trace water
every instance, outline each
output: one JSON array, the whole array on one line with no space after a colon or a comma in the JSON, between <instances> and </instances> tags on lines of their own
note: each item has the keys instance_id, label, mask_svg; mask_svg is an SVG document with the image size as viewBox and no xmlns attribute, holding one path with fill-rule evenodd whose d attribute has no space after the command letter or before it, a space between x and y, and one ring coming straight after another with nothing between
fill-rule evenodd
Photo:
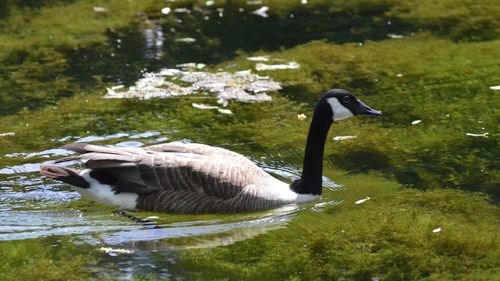
<instances>
[{"instance_id":1,"label":"water","mask_svg":"<svg viewBox=\"0 0 500 281\"><path fill-rule=\"evenodd\" d=\"M276 1L235 1L222 4L208 1L136 2L108 1L106 5L89 2L41 1L34 3L0 3L0 236L0 280L107 279L176 278L208 280L227 278L231 280L338 280L464 279L473 280L495 280L499 254L497 229L500 173L498 141L498 80L500 49L495 7L486 1L478 3L479 11L453 0L444 5L424 3L415 8L412 3L319 1L286 2ZM333 87L344 87L384 114L381 119L355 118L334 124L326 144L324 170L324 194L319 201L248 214L191 216L157 213L127 212L138 218L152 217L156 229L114 214L116 210L85 201L68 186L40 177L39 165L72 154L58 147L71 142L86 142L124 147L139 147L172 141L197 142L224 147L245 155L273 175L289 183L299 177L305 141L314 103L322 92ZM265 92L266 98L255 104L225 97L219 100L221 84L197 88L197 94L163 99L103 99L110 87L124 85L115 92L126 91L152 73L191 68L208 73L255 73L276 84L251 87L233 81L231 87L246 89L252 95ZM187 90L193 85L173 76L172 82ZM172 8L168 16L159 12L168 5ZM224 114L215 109L228 109L233 114Z\"/></svg>"}]
</instances>

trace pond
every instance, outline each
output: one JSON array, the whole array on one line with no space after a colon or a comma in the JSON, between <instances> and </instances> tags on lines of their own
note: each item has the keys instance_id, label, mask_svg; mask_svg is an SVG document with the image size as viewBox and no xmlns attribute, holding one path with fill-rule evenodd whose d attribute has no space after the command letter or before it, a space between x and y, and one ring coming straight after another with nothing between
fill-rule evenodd
<instances>
[{"instance_id":1,"label":"pond","mask_svg":"<svg viewBox=\"0 0 500 281\"><path fill-rule=\"evenodd\" d=\"M499 143L500 97L500 26L498 5L487 0L470 3L455 0L431 1L303 1L270 0L257 1L118 1L0 1L0 248L0 280L465 280L498 280L499 241L500 157ZM135 211L124 212L83 200L70 186L40 176L39 165L71 154L60 147L74 141L134 148L173 141L211 144L241 153L275 176L289 183L300 176L307 131L315 102L329 88L345 88L384 114L382 118L354 118L334 123L325 147L323 195L318 201L252 213L224 215L181 215Z\"/></svg>"}]
</instances>

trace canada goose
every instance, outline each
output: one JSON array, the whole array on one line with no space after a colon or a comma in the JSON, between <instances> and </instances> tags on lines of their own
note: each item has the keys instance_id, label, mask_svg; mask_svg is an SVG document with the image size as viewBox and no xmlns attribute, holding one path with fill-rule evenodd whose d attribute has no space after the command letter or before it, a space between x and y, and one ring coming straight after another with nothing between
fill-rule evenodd
<instances>
[{"instance_id":1,"label":"canada goose","mask_svg":"<svg viewBox=\"0 0 500 281\"><path fill-rule=\"evenodd\" d=\"M382 115L379 111L374 110L359 100L350 92L340 89L332 89L325 93L317 103L311 122L306 144L301 178L289 185L271 176L243 155L225 149L202 144L168 143L139 148L120 148L79 143L67 144L63 148L76 152L79 156L57 159L55 163L73 160L83 160L87 169L81 170L51 165L41 165L41 173L47 177L73 185L83 197L93 201L126 209L139 209L177 213L228 213L254 211L291 203L301 203L319 198L322 192L322 175L324 146L330 126L335 121L358 115Z\"/></svg>"}]
</instances>

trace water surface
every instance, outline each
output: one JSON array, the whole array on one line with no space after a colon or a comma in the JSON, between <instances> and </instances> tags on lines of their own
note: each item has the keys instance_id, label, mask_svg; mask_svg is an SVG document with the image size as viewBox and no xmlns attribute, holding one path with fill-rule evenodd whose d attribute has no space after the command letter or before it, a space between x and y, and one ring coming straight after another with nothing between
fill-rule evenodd
<instances>
[{"instance_id":1,"label":"water surface","mask_svg":"<svg viewBox=\"0 0 500 281\"><path fill-rule=\"evenodd\" d=\"M398 3L391 1L340 1L333 4L326 0L304 4L279 1L234 1L225 4L208 1L143 1L139 3L72 1L7 2L0 5L0 167L0 258L6 262L0 266L1 280L31 280L86 279L177 278L208 280L227 277L231 280L376 280L448 280L452 279L495 280L498 263L499 173L498 125L500 97L497 92L500 50L495 6L484 0L475 7L449 0L446 5ZM85 201L67 185L53 182L39 175L39 165L71 154L59 147L72 141L121 146L138 147L172 141L197 142L224 147L246 155L274 176L289 182L299 177L305 140L314 102L327 88L344 87L384 114L382 119L359 118L335 123L328 138L325 156L324 193L320 201L249 214L195 216L137 212L127 212L141 219L149 217L152 224L142 224L116 214L116 210ZM273 101L258 103L228 102L232 115L195 108L192 103L224 107L206 92L167 99L103 99L109 88L119 85L130 88L144 75L187 63L206 64L202 71L251 71L279 82L283 90L268 92ZM301 66L297 69L258 71L257 63L284 64L295 62ZM168 5L172 9L168 15L159 12ZM266 58L258 63L252 57ZM60 15L74 18L70 22Z\"/></svg>"}]
</instances>

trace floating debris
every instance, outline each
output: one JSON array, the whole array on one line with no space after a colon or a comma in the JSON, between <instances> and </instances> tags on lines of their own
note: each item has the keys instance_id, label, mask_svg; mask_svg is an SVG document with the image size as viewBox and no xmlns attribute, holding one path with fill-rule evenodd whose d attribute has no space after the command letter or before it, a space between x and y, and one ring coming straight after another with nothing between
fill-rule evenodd
<instances>
[{"instance_id":1,"label":"floating debris","mask_svg":"<svg viewBox=\"0 0 500 281\"><path fill-rule=\"evenodd\" d=\"M487 132L485 133L478 134L476 133L467 133L464 135L468 136L477 137L481 137L488 138L489 133Z\"/></svg>"},{"instance_id":2,"label":"floating debris","mask_svg":"<svg viewBox=\"0 0 500 281\"><path fill-rule=\"evenodd\" d=\"M404 36L399 34L387 34L387 38L388 37L392 39L400 39L404 38Z\"/></svg>"},{"instance_id":3,"label":"floating debris","mask_svg":"<svg viewBox=\"0 0 500 281\"><path fill-rule=\"evenodd\" d=\"M177 8L173 11L176 13L191 13L191 10L186 8Z\"/></svg>"},{"instance_id":4,"label":"floating debris","mask_svg":"<svg viewBox=\"0 0 500 281\"><path fill-rule=\"evenodd\" d=\"M112 256L115 256L119 254L132 254L135 252L132 250L117 248L115 248L115 249L111 247L102 247L98 250L100 251L108 254Z\"/></svg>"},{"instance_id":5,"label":"floating debris","mask_svg":"<svg viewBox=\"0 0 500 281\"><path fill-rule=\"evenodd\" d=\"M416 125L422 122L422 120L415 120L411 122L411 125Z\"/></svg>"},{"instance_id":6,"label":"floating debris","mask_svg":"<svg viewBox=\"0 0 500 281\"><path fill-rule=\"evenodd\" d=\"M247 57L246 59L250 61L262 62L266 62L269 61L269 56L256 56L252 57Z\"/></svg>"},{"instance_id":7,"label":"floating debris","mask_svg":"<svg viewBox=\"0 0 500 281\"><path fill-rule=\"evenodd\" d=\"M308 117L304 114L298 114L297 116L298 120L300 120L301 121L306 119Z\"/></svg>"},{"instance_id":8,"label":"floating debris","mask_svg":"<svg viewBox=\"0 0 500 281\"><path fill-rule=\"evenodd\" d=\"M401 73L399 73L395 76L399 77L403 77L403 74Z\"/></svg>"},{"instance_id":9,"label":"floating debris","mask_svg":"<svg viewBox=\"0 0 500 281\"><path fill-rule=\"evenodd\" d=\"M215 1L211 0L207 1L205 3L206 6L213 6L215 3Z\"/></svg>"},{"instance_id":10,"label":"floating debris","mask_svg":"<svg viewBox=\"0 0 500 281\"><path fill-rule=\"evenodd\" d=\"M219 107L215 106L211 106L203 104L193 103L192 102L192 106L195 108L206 110L207 109L219 109Z\"/></svg>"},{"instance_id":11,"label":"floating debris","mask_svg":"<svg viewBox=\"0 0 500 281\"><path fill-rule=\"evenodd\" d=\"M262 1L260 0L249 0L245 3L248 5L261 5L262 3Z\"/></svg>"},{"instance_id":12,"label":"floating debris","mask_svg":"<svg viewBox=\"0 0 500 281\"><path fill-rule=\"evenodd\" d=\"M118 85L116 86L112 86L111 88L112 90L116 90L124 88L124 85Z\"/></svg>"},{"instance_id":13,"label":"floating debris","mask_svg":"<svg viewBox=\"0 0 500 281\"><path fill-rule=\"evenodd\" d=\"M251 70L238 71L234 73L224 72L214 73L196 70L206 66L203 64L190 63L188 64L178 65L184 69L163 69L156 73L147 73L132 86L125 90L118 91L111 88L107 88L107 93L103 98L135 98L147 100L153 98L167 98L177 96L183 96L201 93L215 94L218 103L226 107L229 100L233 100L243 102L256 102L271 101L272 99L266 92L281 90L281 86L279 82L272 81L269 77L265 77L253 74Z\"/></svg>"},{"instance_id":14,"label":"floating debris","mask_svg":"<svg viewBox=\"0 0 500 281\"><path fill-rule=\"evenodd\" d=\"M193 62L189 63L177 64L176 66L183 69L202 69L206 67L206 64L200 63L194 63Z\"/></svg>"},{"instance_id":15,"label":"floating debris","mask_svg":"<svg viewBox=\"0 0 500 281\"><path fill-rule=\"evenodd\" d=\"M339 203L340 205L341 201L327 201L329 202L324 202L316 204L311 208L312 210L317 212L322 211L325 207L338 205Z\"/></svg>"},{"instance_id":16,"label":"floating debris","mask_svg":"<svg viewBox=\"0 0 500 281\"><path fill-rule=\"evenodd\" d=\"M498 86L490 86L489 89L497 91L500 90L500 85L496 85Z\"/></svg>"},{"instance_id":17,"label":"floating debris","mask_svg":"<svg viewBox=\"0 0 500 281\"><path fill-rule=\"evenodd\" d=\"M358 205L363 203L371 199L370 197L365 197L367 198L361 199L356 201L355 204Z\"/></svg>"},{"instance_id":18,"label":"floating debris","mask_svg":"<svg viewBox=\"0 0 500 281\"><path fill-rule=\"evenodd\" d=\"M433 233L437 233L441 232L441 227L439 227L432 230Z\"/></svg>"},{"instance_id":19,"label":"floating debris","mask_svg":"<svg viewBox=\"0 0 500 281\"><path fill-rule=\"evenodd\" d=\"M106 8L98 6L94 6L93 9L94 12L101 13L105 13L109 11Z\"/></svg>"},{"instance_id":20,"label":"floating debris","mask_svg":"<svg viewBox=\"0 0 500 281\"><path fill-rule=\"evenodd\" d=\"M255 67L257 71L276 70L296 69L300 68L300 64L299 64L296 62L289 62L288 64L284 64L272 65L261 63L257 63L256 67Z\"/></svg>"},{"instance_id":21,"label":"floating debris","mask_svg":"<svg viewBox=\"0 0 500 281\"><path fill-rule=\"evenodd\" d=\"M5 133L0 133L0 136L13 136L16 134L13 132L9 132Z\"/></svg>"},{"instance_id":22,"label":"floating debris","mask_svg":"<svg viewBox=\"0 0 500 281\"><path fill-rule=\"evenodd\" d=\"M268 14L267 13L269 9L269 7L265 6L262 7L252 12L252 14L266 18L268 18Z\"/></svg>"},{"instance_id":23,"label":"floating debris","mask_svg":"<svg viewBox=\"0 0 500 281\"><path fill-rule=\"evenodd\" d=\"M145 220L156 219L160 218L157 216L149 216L144 219Z\"/></svg>"},{"instance_id":24,"label":"floating debris","mask_svg":"<svg viewBox=\"0 0 500 281\"><path fill-rule=\"evenodd\" d=\"M232 115L233 113L232 111L228 109L224 109L218 108L218 112L224 114Z\"/></svg>"},{"instance_id":25,"label":"floating debris","mask_svg":"<svg viewBox=\"0 0 500 281\"><path fill-rule=\"evenodd\" d=\"M187 43L190 44L196 42L196 39L194 38L187 37L185 38L179 38L174 40L177 42Z\"/></svg>"},{"instance_id":26,"label":"floating debris","mask_svg":"<svg viewBox=\"0 0 500 281\"><path fill-rule=\"evenodd\" d=\"M301 4L307 4L308 2L308 0L301 0Z\"/></svg>"},{"instance_id":27,"label":"floating debris","mask_svg":"<svg viewBox=\"0 0 500 281\"><path fill-rule=\"evenodd\" d=\"M171 9L170 7L166 7L162 9L161 8L161 13L165 15L166 15L170 14L171 10Z\"/></svg>"},{"instance_id":28,"label":"floating debris","mask_svg":"<svg viewBox=\"0 0 500 281\"><path fill-rule=\"evenodd\" d=\"M203 104L192 103L192 105L195 109L196 108L204 110L217 109L219 113L231 115L234 113L231 110L227 109L220 108L216 106L212 106Z\"/></svg>"},{"instance_id":29,"label":"floating debris","mask_svg":"<svg viewBox=\"0 0 500 281\"><path fill-rule=\"evenodd\" d=\"M340 141L352 139L357 138L357 135L350 135L346 136L336 136L332 139L335 141Z\"/></svg>"}]
</instances>

